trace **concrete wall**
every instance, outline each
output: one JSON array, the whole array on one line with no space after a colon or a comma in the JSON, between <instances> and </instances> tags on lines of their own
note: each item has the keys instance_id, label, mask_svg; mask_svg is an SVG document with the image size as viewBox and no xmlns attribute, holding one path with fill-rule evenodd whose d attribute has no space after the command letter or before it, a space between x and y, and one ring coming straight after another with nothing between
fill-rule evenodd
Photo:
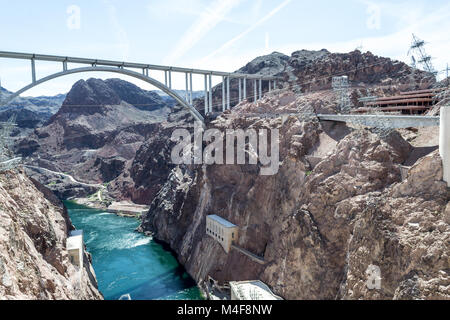
<instances>
[{"instance_id":1,"label":"concrete wall","mask_svg":"<svg viewBox=\"0 0 450 320\"><path fill-rule=\"evenodd\" d=\"M212 237L221 244L221 245L228 254L232 243L237 240L238 236L238 227L227 227L222 225L218 222L208 217L207 216L206 223L206 234Z\"/></svg>"},{"instance_id":2,"label":"concrete wall","mask_svg":"<svg viewBox=\"0 0 450 320\"><path fill-rule=\"evenodd\" d=\"M445 106L440 108L440 129L439 146L439 150L443 163L443 179L449 187L450 179L450 106Z\"/></svg>"},{"instance_id":3,"label":"concrete wall","mask_svg":"<svg viewBox=\"0 0 450 320\"><path fill-rule=\"evenodd\" d=\"M71 263L78 267L81 267L81 263L80 259L81 255L80 249L76 248L78 249L72 249L68 250L68 252Z\"/></svg>"},{"instance_id":4,"label":"concrete wall","mask_svg":"<svg viewBox=\"0 0 450 320\"><path fill-rule=\"evenodd\" d=\"M338 115L328 114L330 115L319 114L318 117L320 120L329 121L333 121L351 123L371 127L377 127L397 129L398 128L420 127L439 126L439 117L433 116L414 116L392 115Z\"/></svg>"}]
</instances>

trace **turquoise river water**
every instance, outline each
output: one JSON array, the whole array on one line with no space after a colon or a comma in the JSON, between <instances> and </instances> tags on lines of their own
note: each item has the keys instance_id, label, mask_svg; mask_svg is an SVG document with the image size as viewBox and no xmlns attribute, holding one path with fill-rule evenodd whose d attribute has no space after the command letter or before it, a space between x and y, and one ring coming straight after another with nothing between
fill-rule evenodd
<instances>
[{"instance_id":1,"label":"turquoise river water","mask_svg":"<svg viewBox=\"0 0 450 320\"><path fill-rule=\"evenodd\" d=\"M99 289L107 300L117 300L123 295L129 294L133 300L192 300L202 299L200 292L194 281L185 271L172 254L150 238L134 231L140 223L136 218L120 217L114 214L99 210L91 209L69 202L65 202L72 222L77 229L83 230L87 249L92 255L93 265L98 281Z\"/></svg>"}]
</instances>

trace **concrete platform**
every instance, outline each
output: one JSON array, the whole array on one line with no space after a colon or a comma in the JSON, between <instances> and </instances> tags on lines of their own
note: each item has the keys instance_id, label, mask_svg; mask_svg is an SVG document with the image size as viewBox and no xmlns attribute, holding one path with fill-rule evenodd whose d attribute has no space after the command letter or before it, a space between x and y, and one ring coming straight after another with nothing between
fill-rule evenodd
<instances>
[{"instance_id":1,"label":"concrete platform","mask_svg":"<svg viewBox=\"0 0 450 320\"><path fill-rule=\"evenodd\" d=\"M107 209L108 212L116 213L116 214L124 216L130 216L137 217L149 211L149 206L136 204L129 202L113 202Z\"/></svg>"},{"instance_id":2,"label":"concrete platform","mask_svg":"<svg viewBox=\"0 0 450 320\"><path fill-rule=\"evenodd\" d=\"M440 118L437 116L414 116L392 115L348 115L320 114L316 116L322 121L333 121L351 123L358 124L370 127L377 127L397 129L399 128L422 127L439 126L440 122Z\"/></svg>"}]
</instances>

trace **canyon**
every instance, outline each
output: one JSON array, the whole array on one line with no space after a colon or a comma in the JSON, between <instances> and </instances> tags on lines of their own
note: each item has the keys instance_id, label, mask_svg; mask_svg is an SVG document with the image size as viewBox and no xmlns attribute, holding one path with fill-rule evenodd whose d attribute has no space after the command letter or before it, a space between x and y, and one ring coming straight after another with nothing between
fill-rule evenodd
<instances>
[{"instance_id":1,"label":"canyon","mask_svg":"<svg viewBox=\"0 0 450 320\"><path fill-rule=\"evenodd\" d=\"M193 119L187 111L160 96L119 79L78 81L66 96L60 109L15 145L14 152L24 158L24 169L31 180L21 170L8 184L20 178L50 210L64 217L64 210L54 196L52 206L39 193L50 194L49 188L61 199L87 197L102 189L106 205L112 201L123 200L151 206L143 216L138 231L168 244L187 271L205 291L210 277L222 285L232 281L261 279L278 295L286 299L450 299L449 235L450 209L447 186L442 180L442 162L436 149L438 132L426 129L381 131L374 129L317 120L316 113L336 113L336 96L331 87L332 75L346 74L351 84L350 96L355 108L359 103L358 98L373 95L383 96L410 90L427 89L439 85L431 74L410 68L406 64L366 52L332 53L324 49L317 51L298 50L290 56L278 53L257 58L236 72L279 76L284 79L278 89L265 94L263 100L238 102L238 85L231 84L232 110L209 116L206 129L279 130L280 166L276 175L261 176L261 165L173 165L170 156L175 143L170 139L174 129L194 130ZM216 214L240 227L237 246L263 259L264 263L258 263L234 248L227 254L220 245L205 233L206 215ZM381 272L381 289L375 290L367 287L368 271L373 265ZM72 298L74 294L54 286L54 292L46 296ZM213 87L213 104L221 105L221 85ZM60 238L52 236L51 241L64 241L64 228L71 228L65 217L65 224L59 224ZM98 292L86 281L90 289L83 298L99 298ZM58 274L51 270L49 278L67 276L62 267ZM203 110L203 100L199 98L193 102L197 110ZM404 165L408 168L406 176L401 175ZM14 291L5 291L6 296L14 296ZM33 169L39 166L53 172ZM15 270L19 278L23 277L20 270ZM253 90L249 82L247 92ZM22 296L33 296L25 291ZM11 210L9 219L15 219Z\"/></svg>"},{"instance_id":2,"label":"canyon","mask_svg":"<svg viewBox=\"0 0 450 320\"><path fill-rule=\"evenodd\" d=\"M0 299L17 300L91 300L104 299L97 287L97 281L92 267L90 254L83 251L83 266L79 268L74 266L69 257L67 242L69 232L74 229L66 210L61 201L48 189L36 181L27 177L23 170L19 169L15 171L5 171L0 173Z\"/></svg>"}]
</instances>

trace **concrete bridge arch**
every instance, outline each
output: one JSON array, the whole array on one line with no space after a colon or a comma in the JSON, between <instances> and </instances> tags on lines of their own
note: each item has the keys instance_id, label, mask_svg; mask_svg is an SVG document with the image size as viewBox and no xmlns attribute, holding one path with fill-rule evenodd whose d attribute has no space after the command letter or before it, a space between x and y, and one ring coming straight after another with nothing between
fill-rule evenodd
<instances>
[{"instance_id":1,"label":"concrete bridge arch","mask_svg":"<svg viewBox=\"0 0 450 320\"><path fill-rule=\"evenodd\" d=\"M45 77L35 81L19 90L11 95L2 102L2 104L7 104L23 93L45 82L64 76L72 74L88 72L110 72L122 74L141 80L150 84L161 90L176 100L181 105L187 109L191 113L195 120L204 123L204 118L197 110L173 90L168 87L164 84L144 74L123 68L100 66L94 66L90 67L85 67L66 70Z\"/></svg>"}]
</instances>

